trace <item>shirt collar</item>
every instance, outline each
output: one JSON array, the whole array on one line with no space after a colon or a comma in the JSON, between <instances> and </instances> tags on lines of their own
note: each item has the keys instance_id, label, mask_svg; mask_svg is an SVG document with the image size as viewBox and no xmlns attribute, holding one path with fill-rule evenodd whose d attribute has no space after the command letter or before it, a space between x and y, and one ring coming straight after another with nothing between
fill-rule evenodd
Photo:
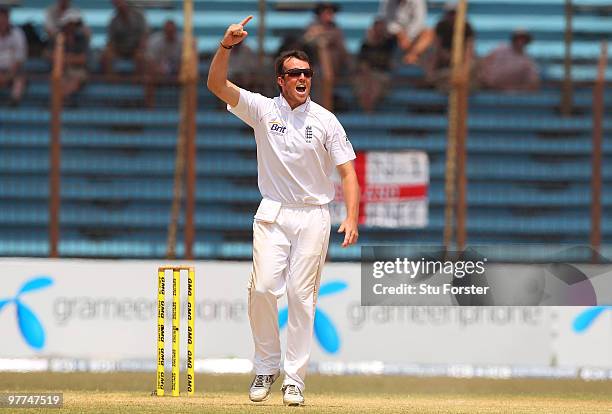
<instances>
[{"instance_id":1,"label":"shirt collar","mask_svg":"<svg viewBox=\"0 0 612 414\"><path fill-rule=\"evenodd\" d=\"M305 112L308 107L310 103L310 97L307 97L307 99L304 104L303 104L299 106L294 109L295 111L304 112ZM290 106L284 97L281 92L279 97L280 101L282 107L289 111L293 111L292 110Z\"/></svg>"}]
</instances>

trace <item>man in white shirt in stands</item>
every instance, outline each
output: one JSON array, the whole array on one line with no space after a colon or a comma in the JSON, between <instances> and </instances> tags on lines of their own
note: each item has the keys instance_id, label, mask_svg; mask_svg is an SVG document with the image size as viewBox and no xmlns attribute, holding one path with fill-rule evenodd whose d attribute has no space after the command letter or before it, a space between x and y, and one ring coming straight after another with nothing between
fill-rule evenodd
<instances>
[{"instance_id":1,"label":"man in white shirt in stands","mask_svg":"<svg viewBox=\"0 0 612 414\"><path fill-rule=\"evenodd\" d=\"M0 5L0 88L11 87L10 105L18 105L24 93L26 80L23 70L23 66L27 57L27 44L24 34L20 28L10 24L10 10L6 7Z\"/></svg>"},{"instance_id":2,"label":"man in white shirt in stands","mask_svg":"<svg viewBox=\"0 0 612 414\"><path fill-rule=\"evenodd\" d=\"M307 55L299 50L281 54L275 65L280 96L272 99L242 89L227 80L228 61L232 47L244 40L247 34L243 27L252 19L251 15L239 23L228 26L211 64L207 85L214 94L228 104L228 110L253 128L257 146L258 184L263 199L256 213L253 225L253 268L249 285L249 315L255 347L254 365L256 374L248 395L254 403L268 399L271 386L280 374L281 351L279 333L277 298L287 293L289 311L287 329L287 348L284 363L283 400L286 405L297 406L304 404L303 392L305 376L311 349L315 309L321 273L329 242L330 220L328 205L334 198L334 187L331 177L335 166L341 178L347 215L337 232L345 232L343 247L356 243L358 235L359 187L352 161L355 154L343 128L333 114L309 99L313 72Z\"/></svg>"}]
</instances>

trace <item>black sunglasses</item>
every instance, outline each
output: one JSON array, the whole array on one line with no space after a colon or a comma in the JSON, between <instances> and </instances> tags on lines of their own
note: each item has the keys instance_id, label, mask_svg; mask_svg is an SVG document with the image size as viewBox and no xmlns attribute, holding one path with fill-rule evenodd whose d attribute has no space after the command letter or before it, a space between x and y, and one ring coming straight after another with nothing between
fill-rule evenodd
<instances>
[{"instance_id":1,"label":"black sunglasses","mask_svg":"<svg viewBox=\"0 0 612 414\"><path fill-rule=\"evenodd\" d=\"M290 69L284 72L283 71L283 75L287 75L290 77L295 78L299 78L302 74L307 78L311 78L313 75L313 70L308 68L309 69L305 69L297 68L295 69Z\"/></svg>"}]
</instances>

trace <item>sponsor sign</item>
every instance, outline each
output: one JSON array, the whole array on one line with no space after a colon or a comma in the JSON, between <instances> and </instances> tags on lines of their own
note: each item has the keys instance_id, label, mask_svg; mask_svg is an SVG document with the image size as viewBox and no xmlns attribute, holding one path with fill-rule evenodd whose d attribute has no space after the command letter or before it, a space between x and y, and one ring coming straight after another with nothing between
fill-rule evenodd
<instances>
[{"instance_id":1,"label":"sponsor sign","mask_svg":"<svg viewBox=\"0 0 612 414\"><path fill-rule=\"evenodd\" d=\"M612 327L608 309L603 309L587 327L584 321L574 322L587 308L569 308L497 306L493 307L405 306L363 307L360 303L360 265L352 263L325 265L316 312L312 363L348 364L359 361L377 361L382 364L484 364L515 366L549 366L552 360L560 366L576 364L598 367L611 367ZM150 359L153 367L156 359L157 297L157 267L162 263L151 261L3 259L2 264L4 276L0 285L0 329L3 337L0 360L15 358L72 358L108 360ZM253 352L247 309L247 284L252 264L246 262L196 262L195 353L197 359L215 360L219 358L251 359ZM182 286L180 338L186 338L186 286ZM279 300L279 322L283 344L286 331L286 303ZM166 314L166 338L171 338L171 297ZM186 357L186 341L181 342L181 356Z\"/></svg>"}]
</instances>

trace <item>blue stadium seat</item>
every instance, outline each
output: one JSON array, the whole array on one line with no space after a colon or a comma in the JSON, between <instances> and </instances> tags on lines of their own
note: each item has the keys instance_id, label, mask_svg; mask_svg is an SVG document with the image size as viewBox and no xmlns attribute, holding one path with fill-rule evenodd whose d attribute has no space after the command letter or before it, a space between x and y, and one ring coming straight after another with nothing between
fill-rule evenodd
<instances>
[{"instance_id":1,"label":"blue stadium seat","mask_svg":"<svg viewBox=\"0 0 612 414\"><path fill-rule=\"evenodd\" d=\"M561 93L556 83L563 77L564 2L560 0L470 0L469 19L476 31L476 49L480 57L507 38L517 25L530 29L535 39L528 49L537 59L547 84L540 92L526 94L472 93L469 103L467 223L469 243L588 243L591 169L592 87L578 85L574 94L575 116L559 116ZM179 92L177 86L160 86L156 96L165 108L141 109L144 94L143 85L109 83L94 77L79 94L78 108L65 108L62 117L62 197L60 254L65 256L128 257L164 257L167 227L172 199ZM260 198L257 187L255 145L250 128L224 110L201 82L198 88L196 255L201 258L248 259L251 255L250 232L253 212ZM417 89L412 82L398 82L375 114L365 115L358 110L349 81L336 89L348 109L338 115L354 147L360 151L422 150L430 157L429 224L423 229L360 228L361 244L410 243L441 244L444 221L448 95L431 90ZM44 76L49 62L38 59L29 61L25 69L33 73L24 102L17 108L0 107L0 241L0 255L47 256L49 141L49 86ZM200 51L206 54L217 48L219 35L238 13L257 12L258 0L196 0L195 30ZM574 80L593 80L600 39L612 36L611 18L577 11L574 21ZM379 0L339 0L343 8L337 20L345 32L349 49L355 53L378 8ZM275 51L283 35L309 23L313 14L302 5L298 11L279 10L289 2L269 1L264 51ZM111 14L110 3L78 2L93 33L93 48L102 48L106 39L105 27ZM40 25L48 0L27 0L11 14L18 24L29 20ZM604 139L603 209L612 206L611 141ZM168 16L182 23L181 9L176 6L167 9L153 8L146 11L150 26L157 29ZM339 245L341 235L333 234L329 254L333 260L359 260L359 247L342 249ZM423 77L421 68L399 65L393 75L411 81ZM612 93L606 92L605 133L612 129L611 116ZM444 1L429 1L431 25L438 19ZM604 214L602 228L605 241L612 237L612 218ZM256 49L257 17L250 25L249 44ZM575 6L607 3L602 0L574 0ZM206 74L210 60L200 61L200 73ZM183 245L179 242L177 250L182 255Z\"/></svg>"}]
</instances>

